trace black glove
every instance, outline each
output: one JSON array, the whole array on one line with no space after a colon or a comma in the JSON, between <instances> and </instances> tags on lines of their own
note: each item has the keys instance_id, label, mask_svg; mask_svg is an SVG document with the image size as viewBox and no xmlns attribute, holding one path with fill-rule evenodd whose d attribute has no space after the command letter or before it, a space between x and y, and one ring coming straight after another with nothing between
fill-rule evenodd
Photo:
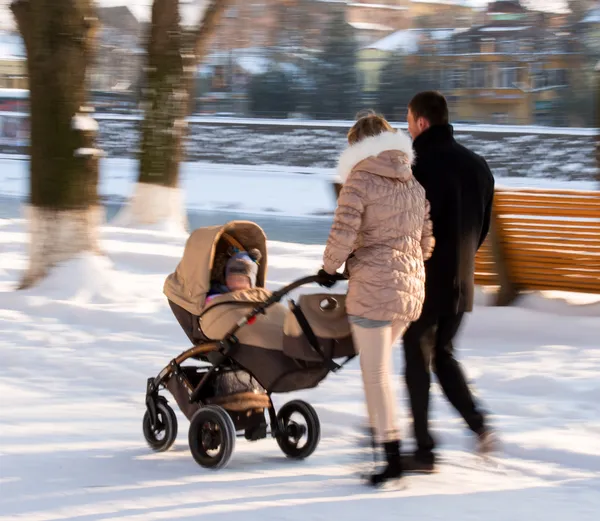
<instances>
[{"instance_id":1,"label":"black glove","mask_svg":"<svg viewBox=\"0 0 600 521\"><path fill-rule=\"evenodd\" d=\"M337 281L337 274L332 275L328 273L323 269L320 269L317 275L318 278L317 282L320 286L324 287L329 288L333 287Z\"/></svg>"}]
</instances>

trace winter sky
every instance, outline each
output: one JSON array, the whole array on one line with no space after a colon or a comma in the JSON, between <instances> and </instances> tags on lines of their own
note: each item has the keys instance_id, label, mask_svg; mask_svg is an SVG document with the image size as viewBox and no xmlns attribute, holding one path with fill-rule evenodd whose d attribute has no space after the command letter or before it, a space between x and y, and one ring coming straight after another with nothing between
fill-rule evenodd
<instances>
[{"instance_id":1,"label":"winter sky","mask_svg":"<svg viewBox=\"0 0 600 521\"><path fill-rule=\"evenodd\" d=\"M150 11L152 0L97 0L97 4L105 6L128 5L134 14L141 20L145 20L149 19ZM553 11L566 11L566 0L523 0L523 3L532 8ZM0 26L12 25L12 16L8 9L11 0L0 0ZM469 4L475 6L483 6L487 4L489 0L456 0L456 4ZM182 4L202 4L204 0L180 0ZM189 13L194 10L188 8Z\"/></svg>"}]
</instances>

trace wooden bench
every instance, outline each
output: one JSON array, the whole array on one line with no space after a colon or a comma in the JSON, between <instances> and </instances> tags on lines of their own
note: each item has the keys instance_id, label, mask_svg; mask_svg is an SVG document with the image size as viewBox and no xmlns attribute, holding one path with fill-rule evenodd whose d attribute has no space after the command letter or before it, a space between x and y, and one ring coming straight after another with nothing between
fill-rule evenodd
<instances>
[{"instance_id":1,"label":"wooden bench","mask_svg":"<svg viewBox=\"0 0 600 521\"><path fill-rule=\"evenodd\" d=\"M499 287L498 304L507 305L522 291L533 290L555 290L592 293L600 293L600 191L549 190L533 189L521 190L497 189L495 198L490 235L478 253L476 261L476 284Z\"/></svg>"}]
</instances>

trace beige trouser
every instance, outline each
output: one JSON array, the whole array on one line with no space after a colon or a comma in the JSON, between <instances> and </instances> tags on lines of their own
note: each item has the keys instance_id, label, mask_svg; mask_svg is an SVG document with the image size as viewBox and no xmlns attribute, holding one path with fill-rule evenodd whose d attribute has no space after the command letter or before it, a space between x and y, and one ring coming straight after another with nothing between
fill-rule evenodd
<instances>
[{"instance_id":1,"label":"beige trouser","mask_svg":"<svg viewBox=\"0 0 600 521\"><path fill-rule=\"evenodd\" d=\"M406 330L408 323L401 320L388 326L373 328L362 327L355 324L351 324L352 331L355 348L360 357L360 362L370 426L374 429L376 441L380 443L399 440L400 436L396 419L396 398L391 381L392 363L392 349L396 341Z\"/></svg>"}]
</instances>

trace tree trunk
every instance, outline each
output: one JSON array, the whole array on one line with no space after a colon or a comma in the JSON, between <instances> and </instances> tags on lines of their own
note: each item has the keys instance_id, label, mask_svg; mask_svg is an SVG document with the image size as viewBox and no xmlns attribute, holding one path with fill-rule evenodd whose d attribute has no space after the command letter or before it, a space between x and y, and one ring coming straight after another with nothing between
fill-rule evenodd
<instances>
[{"instance_id":1,"label":"tree trunk","mask_svg":"<svg viewBox=\"0 0 600 521\"><path fill-rule=\"evenodd\" d=\"M229 1L225 0L214 0L209 3L197 30L192 32L183 30L180 23L179 0L153 0L151 26L148 40L144 87L142 91L142 103L144 110L144 119L141 126L141 151L138 182L128 206L122 210L115 220L116 225L131 226L159 226L171 229L178 227L185 228L186 222L182 193L179 187L179 168L184 156L185 137L187 133L187 117L190 111L197 63L205 54L210 40Z\"/></svg>"},{"instance_id":2,"label":"tree trunk","mask_svg":"<svg viewBox=\"0 0 600 521\"><path fill-rule=\"evenodd\" d=\"M86 70L93 58L93 54L97 19L92 0L15 0L11 7L26 47L30 94L31 134L30 191L30 265L20 287L29 287L43 277L53 265L84 251L98 251L97 230L100 211L97 192L99 151L94 146L98 124L86 114Z\"/></svg>"}]
</instances>

